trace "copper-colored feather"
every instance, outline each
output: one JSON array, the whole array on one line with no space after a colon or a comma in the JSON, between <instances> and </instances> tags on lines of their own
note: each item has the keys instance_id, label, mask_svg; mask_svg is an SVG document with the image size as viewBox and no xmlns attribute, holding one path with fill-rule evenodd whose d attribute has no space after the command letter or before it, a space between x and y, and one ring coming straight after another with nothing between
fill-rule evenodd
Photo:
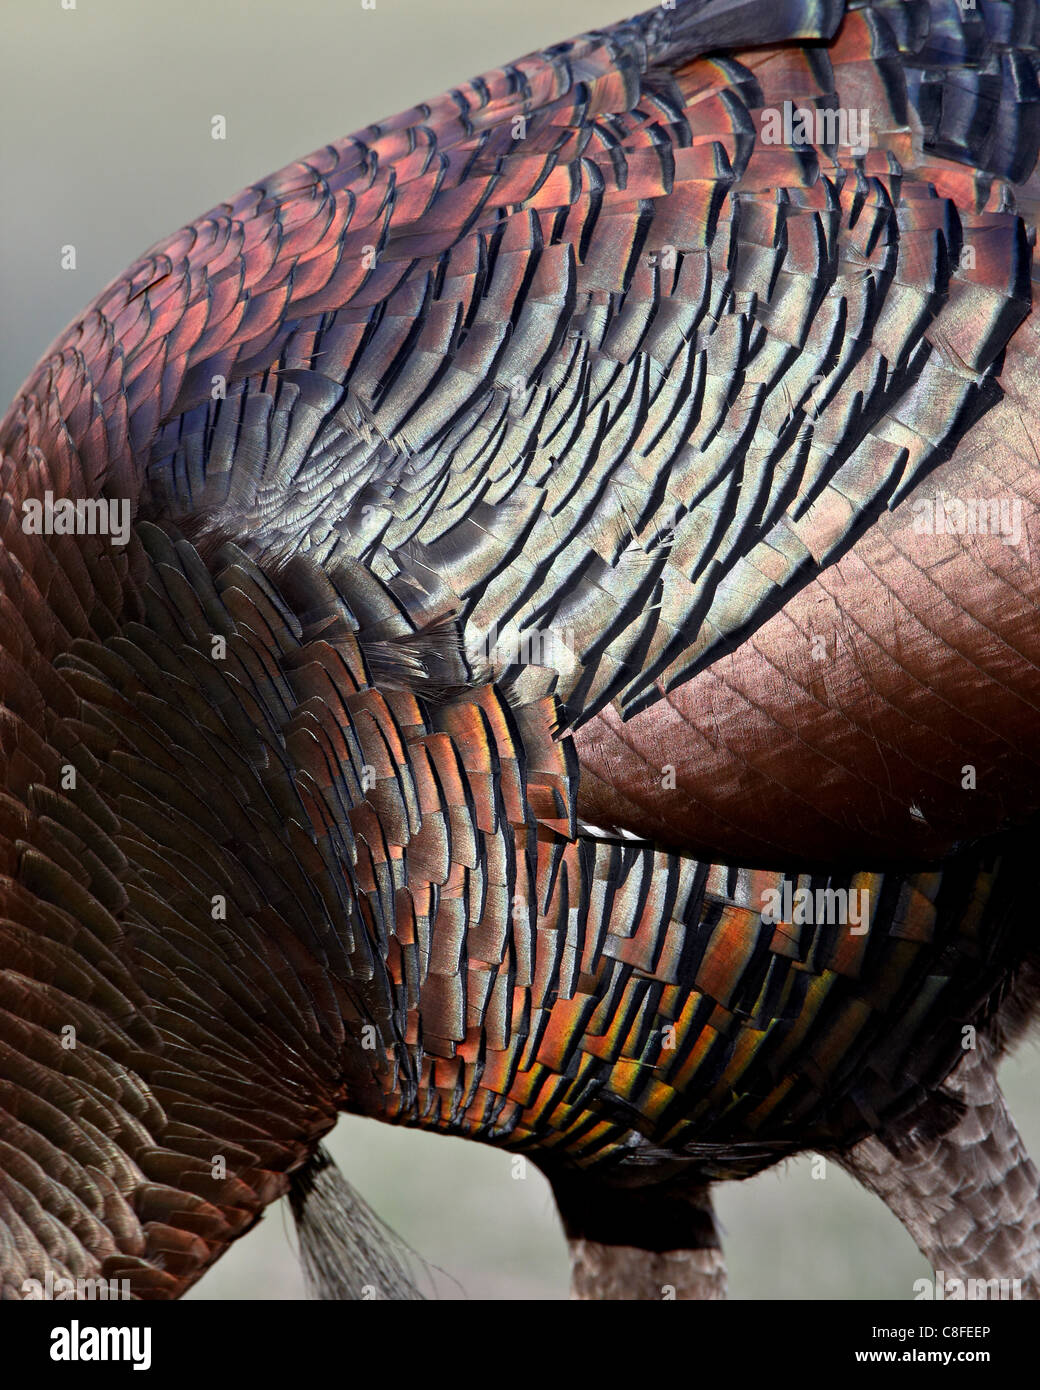
<instances>
[{"instance_id":1,"label":"copper-colored feather","mask_svg":"<svg viewBox=\"0 0 1040 1390\"><path fill-rule=\"evenodd\" d=\"M341 1109L505 1145L532 1155L554 1181L584 1295L651 1295L656 1278L713 1297L724 1282L705 1189L810 1146L832 1152L898 1209L928 1251L987 1273L987 1232L1036 1293L1036 1177L991 1089L994 1058L1035 1007L1032 846L1040 806L1035 747L1038 688L1035 254L1040 98L1034 4L966 12L952 1L686 0L509 65L295 163L151 249L56 342L1 424L0 689L0 1266L5 1294L51 1273L127 1278L139 1297L177 1296L290 1186L305 1217L311 1271L357 1297L376 1226L324 1170L317 1144ZM126 546L94 534L39 534L22 519L44 495L126 501L134 523ZM922 1201L959 1193L978 1238L927 1236L890 1154L904 1154ZM934 526L948 498L998 507L982 530ZM986 1104L1000 1151L984 1172L966 1115ZM412 1288L390 1255L373 1275L393 1297ZM844 139L837 114L868 116L868 143Z\"/></svg>"}]
</instances>

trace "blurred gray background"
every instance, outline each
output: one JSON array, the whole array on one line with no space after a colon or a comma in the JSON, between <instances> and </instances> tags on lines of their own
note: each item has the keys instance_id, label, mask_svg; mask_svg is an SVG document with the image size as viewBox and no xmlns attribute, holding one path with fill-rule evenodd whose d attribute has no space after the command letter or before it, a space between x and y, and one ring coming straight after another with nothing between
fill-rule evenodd
<instances>
[{"instance_id":1,"label":"blurred gray background","mask_svg":"<svg viewBox=\"0 0 1040 1390\"><path fill-rule=\"evenodd\" d=\"M640 0L380 0L372 11L351 0L77 0L76 9L62 10L61 0L3 0L0 58L0 114L3 217L0 221L0 302L3 327L0 367L0 412L55 336L104 286L149 245L247 184L326 143L522 54L634 11ZM348 1177L387 1222L435 1267L438 1293L447 1298L560 1298L567 1290L567 1253L547 1184L532 1167L522 1181L511 1176L509 1155L482 1146L344 1117L330 1143ZM907 1236L884 1208L831 1165L824 1180L812 1180L808 1158L718 1192L734 1298L911 1298L913 1281L929 1272ZM267 1299L303 1296L284 1204L280 1204L200 1282L190 1297ZM1040 1066L1034 1045L1026 1045L1002 1073L1005 1088L1031 1151L1040 1156ZM70 242L77 248L77 270L59 269L59 249ZM210 120L217 113L227 118L227 140L210 139Z\"/></svg>"}]
</instances>

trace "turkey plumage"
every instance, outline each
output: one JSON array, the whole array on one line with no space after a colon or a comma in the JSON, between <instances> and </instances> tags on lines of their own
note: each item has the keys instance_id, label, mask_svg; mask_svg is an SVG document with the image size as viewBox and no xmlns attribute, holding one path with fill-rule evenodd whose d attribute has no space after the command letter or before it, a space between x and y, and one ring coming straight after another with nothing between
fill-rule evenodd
<instances>
[{"instance_id":1,"label":"turkey plumage","mask_svg":"<svg viewBox=\"0 0 1040 1390\"><path fill-rule=\"evenodd\" d=\"M288 166L154 247L94 301L48 352L0 425L0 759L0 1270L6 1295L46 1276L125 1279L138 1297L177 1297L280 1195L292 1191L314 1275L335 1297L412 1289L392 1241L328 1167L319 1143L341 1109L524 1152L548 1175L572 1246L576 1292L587 1297L720 1297L726 1284L708 1189L808 1148L830 1155L889 1203L931 1261L955 1278L1016 1279L1040 1294L1039 1182L996 1086L994 1066L1037 1007L1032 858L1040 801L1037 761L1037 324L1032 314L1040 112L1035 1L683 0L510 64Z\"/></svg>"}]
</instances>

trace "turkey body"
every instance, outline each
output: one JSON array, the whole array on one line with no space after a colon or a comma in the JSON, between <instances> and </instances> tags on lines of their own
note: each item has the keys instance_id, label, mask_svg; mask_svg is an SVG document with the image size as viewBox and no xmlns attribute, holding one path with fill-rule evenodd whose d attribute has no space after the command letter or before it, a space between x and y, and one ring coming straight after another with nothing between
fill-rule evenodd
<instances>
[{"instance_id":1,"label":"turkey body","mask_svg":"<svg viewBox=\"0 0 1040 1390\"><path fill-rule=\"evenodd\" d=\"M1037 348L1032 310L1038 120L1036 5L715 3L660 10L519 61L298 161L145 254L56 342L3 421L0 1085L0 1264L7 1293L47 1273L127 1278L139 1296L177 1296L292 1183L322 1191L316 1145L342 1109L503 1145L529 1155L549 1175L571 1240L579 1292L593 1296L718 1295L724 1283L706 1188L810 1147L836 1157L896 1210L927 1254L970 1277L1037 1277L1037 1180L995 1089L993 1065L1033 1012L1032 850L1037 818ZM26 524L46 496L129 507L129 541ZM864 149L841 135L850 111L870 130Z\"/></svg>"}]
</instances>

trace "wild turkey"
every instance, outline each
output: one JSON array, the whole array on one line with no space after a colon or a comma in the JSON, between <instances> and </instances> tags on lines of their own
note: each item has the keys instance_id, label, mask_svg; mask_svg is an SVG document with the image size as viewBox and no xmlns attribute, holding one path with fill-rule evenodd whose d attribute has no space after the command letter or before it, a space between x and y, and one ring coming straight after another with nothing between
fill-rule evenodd
<instances>
[{"instance_id":1,"label":"wild turkey","mask_svg":"<svg viewBox=\"0 0 1040 1390\"><path fill-rule=\"evenodd\" d=\"M994 1064L1036 1010L1036 936L1029 908L1040 789L1036 749L1037 329L1030 313L1040 131L1036 4L943 0L687 0L523 59L290 166L152 248L57 341L3 421L0 1012L0 1267L6 1297L51 1277L125 1279L141 1298L177 1297L280 1195L292 1192L314 1278L332 1296L412 1292L390 1242L328 1165L318 1143L344 1109L522 1151L549 1176L571 1244L576 1292L585 1297L721 1297L726 1280L708 1190L808 1148L829 1154L885 1200L945 1277L1040 1280L1038 1180L996 1086Z\"/></svg>"}]
</instances>

